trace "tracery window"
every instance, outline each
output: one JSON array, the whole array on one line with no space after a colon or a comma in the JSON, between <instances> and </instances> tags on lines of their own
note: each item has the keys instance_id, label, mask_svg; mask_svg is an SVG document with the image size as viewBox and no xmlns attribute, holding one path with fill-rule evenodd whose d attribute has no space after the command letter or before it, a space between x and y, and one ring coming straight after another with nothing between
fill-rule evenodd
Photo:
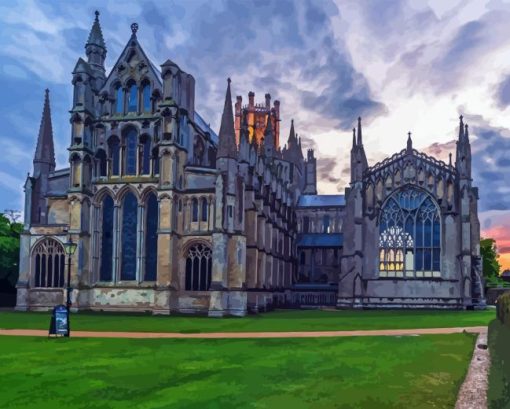
<instances>
[{"instance_id":1,"label":"tracery window","mask_svg":"<svg viewBox=\"0 0 510 409\"><path fill-rule=\"evenodd\" d=\"M186 260L186 265L185 288L188 291L205 291L209 290L211 280L212 264L212 251L208 246L201 244L197 244L190 247L187 253Z\"/></svg>"},{"instance_id":2,"label":"tracery window","mask_svg":"<svg viewBox=\"0 0 510 409\"><path fill-rule=\"evenodd\" d=\"M153 169L153 174L155 175L159 175L160 172L159 152L157 147L155 147L152 151Z\"/></svg>"},{"instance_id":3,"label":"tracery window","mask_svg":"<svg viewBox=\"0 0 510 409\"><path fill-rule=\"evenodd\" d=\"M136 197L132 192L128 192L124 197L122 204L122 220L121 241L122 245L121 252L121 280L136 280L136 262L137 256L136 252L137 246L137 215L138 205Z\"/></svg>"},{"instance_id":4,"label":"tracery window","mask_svg":"<svg viewBox=\"0 0 510 409\"><path fill-rule=\"evenodd\" d=\"M113 276L112 272L113 246L113 234L114 206L113 199L107 194L102 201L102 210L101 208L102 216L101 251L100 276L100 281L112 281Z\"/></svg>"},{"instance_id":5,"label":"tracery window","mask_svg":"<svg viewBox=\"0 0 510 409\"><path fill-rule=\"evenodd\" d=\"M157 233L158 225L158 202L155 194L151 193L148 197L146 204L146 211L145 242L145 274L144 279L147 281L156 281L157 263L157 253L158 237Z\"/></svg>"},{"instance_id":6,"label":"tracery window","mask_svg":"<svg viewBox=\"0 0 510 409\"><path fill-rule=\"evenodd\" d=\"M37 244L33 251L32 260L33 260L34 282L35 287L41 287L60 288L64 287L65 252L63 246L56 239L46 238Z\"/></svg>"},{"instance_id":7,"label":"tracery window","mask_svg":"<svg viewBox=\"0 0 510 409\"><path fill-rule=\"evenodd\" d=\"M382 209L380 220L379 251L379 268L381 277L410 277L439 276L440 270L440 231L441 227L438 209L430 196L426 193L414 188L409 187L391 196Z\"/></svg>"}]
</instances>

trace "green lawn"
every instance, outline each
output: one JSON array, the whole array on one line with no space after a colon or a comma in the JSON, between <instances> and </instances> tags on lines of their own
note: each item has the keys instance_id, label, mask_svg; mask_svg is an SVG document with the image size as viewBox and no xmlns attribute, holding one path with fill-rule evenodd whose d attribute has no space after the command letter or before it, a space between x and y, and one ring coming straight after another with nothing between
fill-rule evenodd
<instances>
[{"instance_id":1,"label":"green lawn","mask_svg":"<svg viewBox=\"0 0 510 409\"><path fill-rule=\"evenodd\" d=\"M502 325L497 319L490 323L488 337L489 346L491 358L491 366L489 376L489 382L488 399L489 409L510 409L510 327Z\"/></svg>"},{"instance_id":2,"label":"green lawn","mask_svg":"<svg viewBox=\"0 0 510 409\"><path fill-rule=\"evenodd\" d=\"M200 340L56 339L0 336L0 360L2 379L0 383L0 407L13 409L76 408L138 408L145 409L180 408L191 409L266 408L291 409L314 408L378 409L393 408L452 408L471 359L475 336L470 334L424 336L293 339L227 340Z\"/></svg>"},{"instance_id":3,"label":"green lawn","mask_svg":"<svg viewBox=\"0 0 510 409\"><path fill-rule=\"evenodd\" d=\"M415 311L411 310L395 311L331 311L309 310L283 310L240 318L225 318L221 319L191 316L155 316L139 314L123 314L80 312L71 316L71 328L77 330L158 332L202 332L281 331L355 330L366 329L392 329L476 326L486 325L495 318L495 309L481 311ZM24 312L0 312L0 328L33 329L49 329L50 313Z\"/></svg>"}]
</instances>

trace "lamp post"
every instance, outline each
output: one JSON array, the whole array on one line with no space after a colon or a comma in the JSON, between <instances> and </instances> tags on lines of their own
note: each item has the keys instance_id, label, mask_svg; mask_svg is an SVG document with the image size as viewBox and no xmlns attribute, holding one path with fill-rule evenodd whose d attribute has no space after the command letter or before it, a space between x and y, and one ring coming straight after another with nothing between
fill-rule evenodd
<instances>
[{"instance_id":1,"label":"lamp post","mask_svg":"<svg viewBox=\"0 0 510 409\"><path fill-rule=\"evenodd\" d=\"M71 236L69 236L68 241L64 244L65 252L68 257L68 261L67 284L67 299L66 304L68 315L68 324L69 322L70 308L72 304L71 301L71 293L72 289L70 284L71 268L71 258L75 252L77 247L77 244L73 242ZM67 336L71 335L70 334L70 330L69 328Z\"/></svg>"}]
</instances>

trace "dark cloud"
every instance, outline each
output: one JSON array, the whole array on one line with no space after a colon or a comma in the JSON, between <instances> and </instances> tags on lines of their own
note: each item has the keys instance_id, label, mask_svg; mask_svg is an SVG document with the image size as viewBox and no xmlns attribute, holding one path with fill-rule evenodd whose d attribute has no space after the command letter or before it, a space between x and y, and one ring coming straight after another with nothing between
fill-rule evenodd
<instances>
[{"instance_id":1,"label":"dark cloud","mask_svg":"<svg viewBox=\"0 0 510 409\"><path fill-rule=\"evenodd\" d=\"M338 163L338 158L332 157L325 157L323 156L317 159L317 176L318 180L332 183L336 183L340 182L340 177L335 170L335 168Z\"/></svg>"}]
</instances>

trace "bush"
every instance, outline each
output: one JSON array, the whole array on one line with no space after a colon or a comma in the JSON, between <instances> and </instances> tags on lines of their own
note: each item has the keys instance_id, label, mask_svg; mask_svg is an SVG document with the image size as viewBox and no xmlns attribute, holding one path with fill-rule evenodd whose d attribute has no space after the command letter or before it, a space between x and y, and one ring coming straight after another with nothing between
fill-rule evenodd
<instances>
[{"instance_id":1,"label":"bush","mask_svg":"<svg viewBox=\"0 0 510 409\"><path fill-rule=\"evenodd\" d=\"M498 297L498 298L496 302L497 310L497 317L501 322L502 323L507 325L510 326L510 292L507 292Z\"/></svg>"},{"instance_id":2,"label":"bush","mask_svg":"<svg viewBox=\"0 0 510 409\"><path fill-rule=\"evenodd\" d=\"M488 335L488 341L491 360L491 365L489 375L489 385L487 395L488 405L489 409L510 409L510 350L507 345L510 345L510 326L502 325L498 320L494 320L489 324Z\"/></svg>"}]
</instances>

